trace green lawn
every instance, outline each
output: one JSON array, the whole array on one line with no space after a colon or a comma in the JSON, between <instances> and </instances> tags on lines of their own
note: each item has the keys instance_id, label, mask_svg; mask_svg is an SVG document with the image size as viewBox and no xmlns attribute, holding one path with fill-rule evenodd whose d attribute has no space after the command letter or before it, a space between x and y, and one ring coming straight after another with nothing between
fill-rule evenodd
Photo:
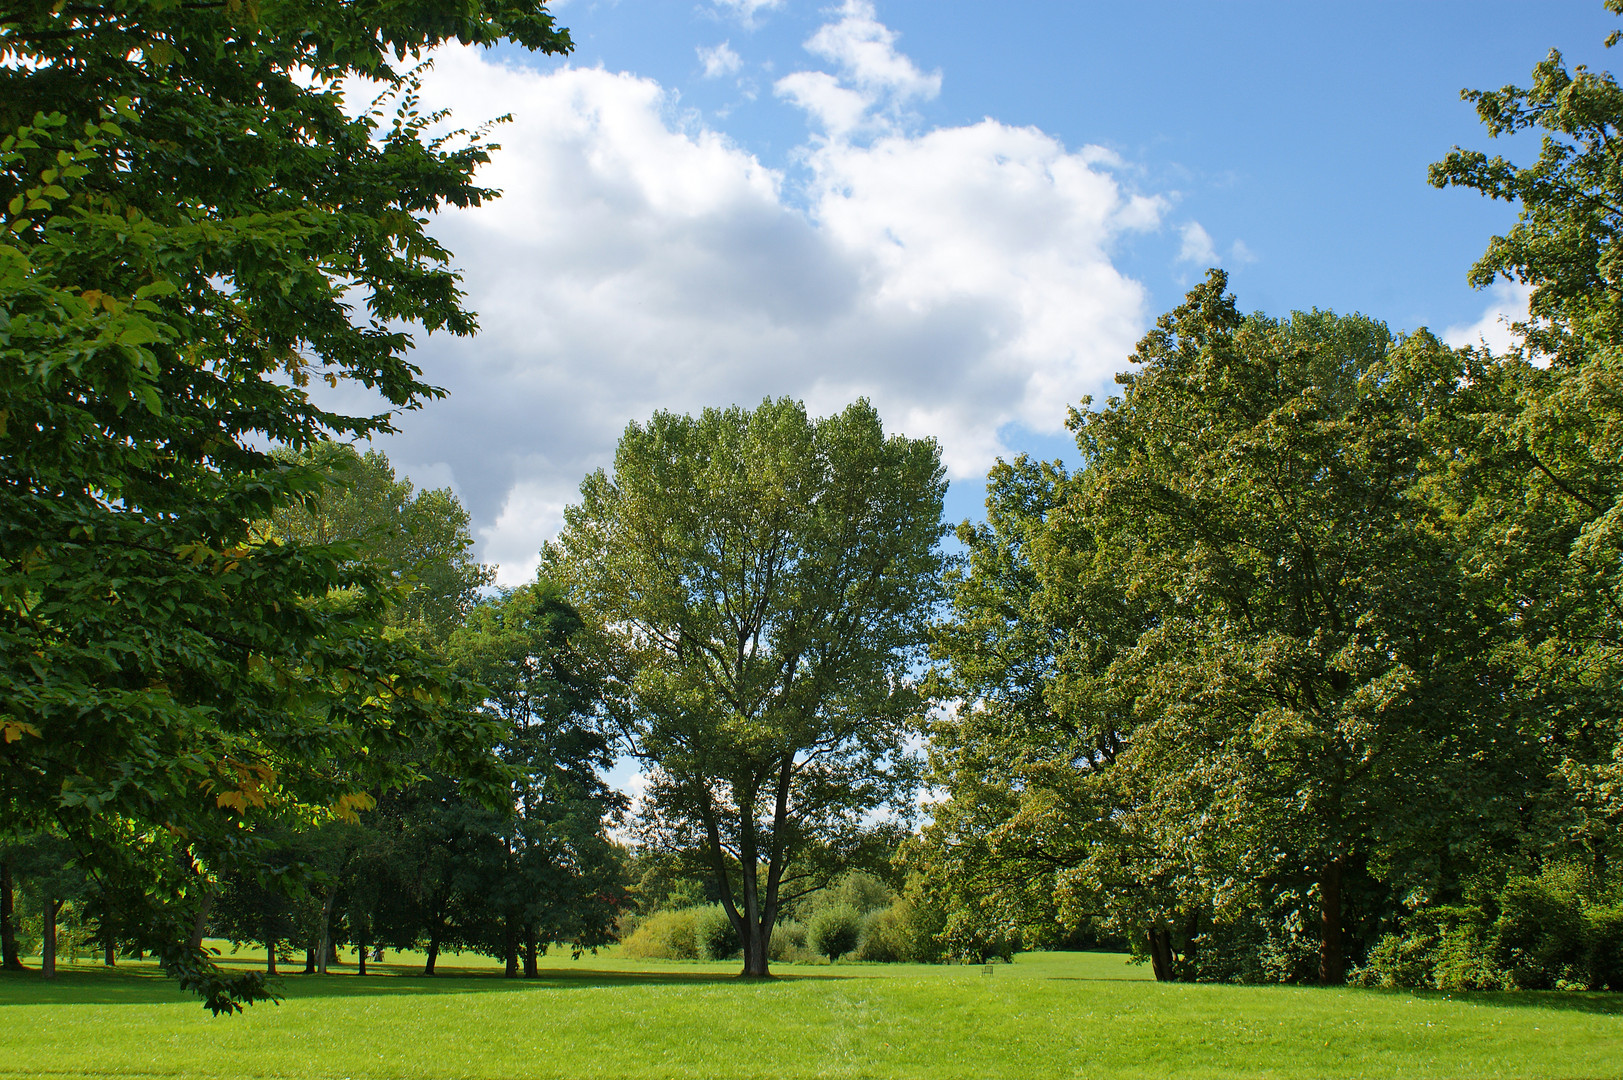
<instances>
[{"instance_id":1,"label":"green lawn","mask_svg":"<svg viewBox=\"0 0 1623 1080\"><path fill-rule=\"evenodd\" d=\"M1116 955L1030 954L996 967L785 966L769 984L733 980L736 965L633 962L613 956L548 956L542 979L503 981L488 962L452 956L442 978L424 979L387 964L382 977L288 975L280 1006L259 1005L236 1017L214 1019L143 965L124 964L114 973L86 964L69 967L53 985L33 974L0 976L0 1077L530 1078L535 1077L1435 1077L1623 1078L1623 995L1407 993L1341 989L1157 985Z\"/></svg>"}]
</instances>

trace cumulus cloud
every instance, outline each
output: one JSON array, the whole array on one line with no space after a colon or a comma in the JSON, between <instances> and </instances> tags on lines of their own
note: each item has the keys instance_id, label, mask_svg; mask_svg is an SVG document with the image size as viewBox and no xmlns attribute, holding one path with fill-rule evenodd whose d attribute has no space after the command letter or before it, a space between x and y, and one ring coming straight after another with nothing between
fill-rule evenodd
<instances>
[{"instance_id":1,"label":"cumulus cloud","mask_svg":"<svg viewBox=\"0 0 1623 1080\"><path fill-rule=\"evenodd\" d=\"M1494 283L1490 290L1491 299L1480 318L1469 324L1448 326L1441 336L1447 344L1457 347L1486 345L1495 355L1503 355L1520 345L1520 338L1511 329L1512 323L1526 321L1531 287L1518 282L1499 280Z\"/></svg>"},{"instance_id":2,"label":"cumulus cloud","mask_svg":"<svg viewBox=\"0 0 1623 1080\"><path fill-rule=\"evenodd\" d=\"M839 67L840 77L821 71L801 71L785 76L774 85L776 93L807 111L829 139L846 139L864 127L879 131L894 131L912 104L938 96L942 78L940 72L922 73L910 58L896 50L897 35L877 20L873 5L865 0L847 0L838 11L839 20L824 25L804 43L807 51Z\"/></svg>"},{"instance_id":3,"label":"cumulus cloud","mask_svg":"<svg viewBox=\"0 0 1623 1080\"><path fill-rule=\"evenodd\" d=\"M952 477L983 476L1011 424L1047 434L1061 432L1068 403L1108 385L1146 323L1146 290L1112 266L1112 250L1126 233L1159 227L1166 203L1125 189L1106 150L1070 149L1040 130L995 122L921 131L863 120L930 91L931 77L895 60L894 39L865 4L847 4L813 50L838 70L817 73L830 102L852 94L860 142L823 127L803 147L792 175L781 173L678 108L674 95L649 78L567 66L544 74L472 49L446 49L427 78L424 97L469 124L489 115L494 100L515 119L497 134L503 147L480 177L505 195L479 209L442 214L433 227L456 256L483 331L475 339L422 339L414 358L451 396L399 419L403 432L384 443L393 460L456 487L474 518L483 559L500 563L500 580L514 584L534 573L539 545L555 531L585 472L608 464L625 424L661 408L683 411L791 394L822 415L867 395L893 430L939 439Z\"/></svg>"},{"instance_id":4,"label":"cumulus cloud","mask_svg":"<svg viewBox=\"0 0 1623 1080\"><path fill-rule=\"evenodd\" d=\"M738 53L731 48L729 41L724 41L712 47L698 47L696 51L703 68L704 78L713 79L737 73L742 68L742 60Z\"/></svg>"}]
</instances>

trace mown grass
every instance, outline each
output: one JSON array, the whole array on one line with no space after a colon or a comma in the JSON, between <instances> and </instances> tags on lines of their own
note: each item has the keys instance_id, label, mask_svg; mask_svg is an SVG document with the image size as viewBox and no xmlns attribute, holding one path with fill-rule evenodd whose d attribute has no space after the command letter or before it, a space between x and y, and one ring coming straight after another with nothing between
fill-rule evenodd
<instances>
[{"instance_id":1,"label":"mown grass","mask_svg":"<svg viewBox=\"0 0 1623 1080\"><path fill-rule=\"evenodd\" d=\"M538 980L504 981L490 964L457 957L433 980L385 964L382 977L288 975L280 1006L255 1006L242 1016L214 1019L145 966L124 964L114 973L79 964L48 985L33 974L0 976L0 1077L496 1078L591 1077L1417 1077L1623 1078L1623 995L1406 993L1348 989L1157 985L1114 955L1032 954L992 968L859 965L787 966L769 983L737 981L734 964L666 963L552 954Z\"/></svg>"}]
</instances>

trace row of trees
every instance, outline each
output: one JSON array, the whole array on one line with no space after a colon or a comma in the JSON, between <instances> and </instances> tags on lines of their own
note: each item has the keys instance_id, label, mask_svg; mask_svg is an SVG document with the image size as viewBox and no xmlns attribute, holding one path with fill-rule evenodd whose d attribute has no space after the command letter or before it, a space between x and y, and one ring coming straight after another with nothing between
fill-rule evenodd
<instances>
[{"instance_id":1,"label":"row of trees","mask_svg":"<svg viewBox=\"0 0 1623 1080\"><path fill-rule=\"evenodd\" d=\"M1343 981L1352 962L1368 982L1623 988L1623 898L1615 874L1623 849L1623 322L1615 241L1623 224L1617 133L1623 128L1623 92L1608 75L1567 69L1553 52L1529 87L1469 94L1491 134L1543 130L1541 159L1529 168L1458 149L1432 169L1431 180L1518 202L1522 216L1471 271L1478 286L1503 277L1533 286L1520 349L1507 356L1447 347L1424 331L1395 338L1377 321L1312 311L1281 320L1242 314L1216 270L1141 341L1120 397L1071 417L1082 459L1076 473L1021 457L993 470L986 523L959 528L968 558L950 579L952 615L936 639L938 696L962 703L930 728L934 778L948 793L916 849L937 889L956 897L949 934L967 941L998 930L1040 937L1058 924L1090 923L1125 935L1161 978Z\"/></svg>"},{"instance_id":2,"label":"row of trees","mask_svg":"<svg viewBox=\"0 0 1623 1080\"><path fill-rule=\"evenodd\" d=\"M405 753L371 765L398 779L375 796L365 792L314 814L265 784L253 792L252 856L201 869L194 884L203 901L192 931L262 944L273 975L279 950L293 944L305 950L307 969L324 972L337 944L427 948L429 974L442 947L483 951L533 975L538 950L557 940L588 946L604 941L625 898L620 854L604 832L624 803L600 778L613 756L600 718L601 678L582 640L582 621L555 589L534 585L483 597L492 570L471 561L467 514L448 490L414 493L381 456L327 443L304 455L282 454L291 467L309 466L329 479L320 495L275 512L258 530L270 543L315 544L349 552L392 586L380 631L442 666L461 696L440 706L465 709L482 734L483 756L454 771L421 768L422 756ZM144 906L116 897L60 829L47 827L32 834L16 829L0 843L5 895L25 886L41 911L40 946L47 972L53 967L55 914L65 902L92 929L110 963L117 952L140 947ZM492 799L485 774L497 775L504 787ZM340 594L328 598L335 605L354 600Z\"/></svg>"}]
</instances>

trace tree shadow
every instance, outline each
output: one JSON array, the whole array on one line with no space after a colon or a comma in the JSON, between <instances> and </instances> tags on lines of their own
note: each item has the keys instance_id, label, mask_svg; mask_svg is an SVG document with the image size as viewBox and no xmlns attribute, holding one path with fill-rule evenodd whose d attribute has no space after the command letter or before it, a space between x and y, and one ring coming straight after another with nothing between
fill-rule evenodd
<instances>
[{"instance_id":1,"label":"tree shadow","mask_svg":"<svg viewBox=\"0 0 1623 1080\"><path fill-rule=\"evenodd\" d=\"M543 969L537 978L507 979L499 971L455 970L428 977L417 969L391 970L385 965L363 977L352 973L321 975L288 974L273 981L272 988L286 1002L308 999L506 993L540 990L572 990L643 986L736 985L752 989L801 981L838 979L836 975L787 973L766 980L745 978L725 972L629 971L594 969ZM64 970L53 980L44 980L37 971L0 972L0 1007L25 1005L120 1004L158 1004L197 1001L159 971L124 968L104 971Z\"/></svg>"},{"instance_id":2,"label":"tree shadow","mask_svg":"<svg viewBox=\"0 0 1623 1080\"><path fill-rule=\"evenodd\" d=\"M1582 1012L1591 1014L1623 1016L1623 993L1603 991L1546 990L1542 991L1469 991L1397 988L1366 988L1359 992L1373 994L1403 996L1430 1001L1450 1001L1482 1007Z\"/></svg>"}]
</instances>

